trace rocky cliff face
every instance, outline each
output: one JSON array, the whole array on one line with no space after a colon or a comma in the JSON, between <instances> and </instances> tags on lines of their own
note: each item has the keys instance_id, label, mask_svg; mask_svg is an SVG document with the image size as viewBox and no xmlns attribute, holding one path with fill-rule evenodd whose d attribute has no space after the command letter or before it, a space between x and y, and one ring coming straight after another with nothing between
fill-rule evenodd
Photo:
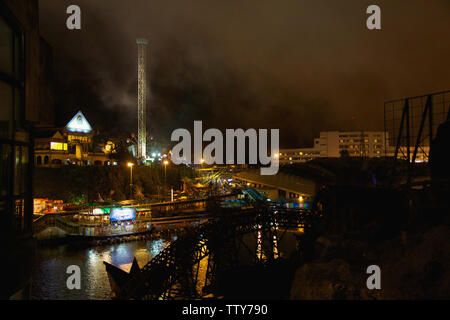
<instances>
[{"instance_id":1,"label":"rocky cliff face","mask_svg":"<svg viewBox=\"0 0 450 320\"><path fill-rule=\"evenodd\" d=\"M315 259L302 265L296 272L291 291L291 299L450 299L450 227L441 225L431 227L426 230L410 232L403 232L396 237L379 243L370 245L366 242L337 236L321 236L315 242ZM366 281L369 276L366 272L367 267L373 264L378 265L381 270L381 290L369 290L366 285Z\"/></svg>"}]
</instances>

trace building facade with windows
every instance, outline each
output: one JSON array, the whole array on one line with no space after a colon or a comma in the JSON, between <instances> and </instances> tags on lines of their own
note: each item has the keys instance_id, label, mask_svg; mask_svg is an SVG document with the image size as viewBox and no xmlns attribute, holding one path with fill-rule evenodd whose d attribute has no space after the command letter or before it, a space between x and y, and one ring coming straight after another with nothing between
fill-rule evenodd
<instances>
[{"instance_id":1,"label":"building facade with windows","mask_svg":"<svg viewBox=\"0 0 450 320\"><path fill-rule=\"evenodd\" d=\"M36 130L35 139L35 149L34 162L37 167L43 166L48 167L52 167L71 164L83 166L94 165L113 165L118 164L112 158L114 151L114 144L109 141L105 144L101 146L95 145L93 141L93 134L91 125L87 120L82 111L78 111L65 127L61 128L40 128Z\"/></svg>"},{"instance_id":2,"label":"building facade with windows","mask_svg":"<svg viewBox=\"0 0 450 320\"><path fill-rule=\"evenodd\" d=\"M387 151L388 151L385 146L386 137L386 133L382 131L370 132L366 131L354 132L339 132L336 131L332 132L322 132L320 138L321 147L325 146L321 151L321 155L328 157L339 157L343 154L354 157L371 157L369 158L385 156Z\"/></svg>"},{"instance_id":3,"label":"building facade with windows","mask_svg":"<svg viewBox=\"0 0 450 320\"><path fill-rule=\"evenodd\" d=\"M387 135L384 131L328 131L324 132L320 132L320 137L314 139L314 143L313 147L307 148L281 149L279 155L280 164L289 164L305 162L318 158L329 158L345 156L356 157L381 157L393 155L391 147L386 147Z\"/></svg>"},{"instance_id":4,"label":"building facade with windows","mask_svg":"<svg viewBox=\"0 0 450 320\"><path fill-rule=\"evenodd\" d=\"M40 109L44 104L50 108L52 104L46 102L47 97L40 94L40 84L44 86L46 80L41 66L42 56L48 53L49 48L41 49L41 38L39 34L38 0L2 0L0 4L0 220L0 246L3 253L2 265L6 267L6 276L0 287L0 299L7 299L29 298L30 293L33 262L34 242L32 237L33 201L32 197L33 143L33 126L40 121L41 114ZM48 64L52 59L47 59Z\"/></svg>"}]
</instances>

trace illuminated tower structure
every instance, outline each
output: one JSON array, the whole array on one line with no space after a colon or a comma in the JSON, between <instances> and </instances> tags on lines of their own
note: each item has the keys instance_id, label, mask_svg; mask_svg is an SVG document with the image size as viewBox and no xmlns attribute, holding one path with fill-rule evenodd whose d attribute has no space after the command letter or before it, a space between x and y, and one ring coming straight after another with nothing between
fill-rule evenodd
<instances>
[{"instance_id":1,"label":"illuminated tower structure","mask_svg":"<svg viewBox=\"0 0 450 320\"><path fill-rule=\"evenodd\" d=\"M147 57L147 46L148 42L146 39L138 38L136 42L138 46L138 137L137 154L137 158L145 162L146 152L146 110L147 88L147 77L146 73Z\"/></svg>"}]
</instances>

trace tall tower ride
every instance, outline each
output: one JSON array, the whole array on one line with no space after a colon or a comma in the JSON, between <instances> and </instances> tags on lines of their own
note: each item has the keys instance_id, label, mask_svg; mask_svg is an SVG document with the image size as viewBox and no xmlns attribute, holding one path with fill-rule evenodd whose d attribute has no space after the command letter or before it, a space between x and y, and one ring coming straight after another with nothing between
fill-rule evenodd
<instances>
[{"instance_id":1,"label":"tall tower ride","mask_svg":"<svg viewBox=\"0 0 450 320\"><path fill-rule=\"evenodd\" d=\"M146 134L147 130L146 125L146 111L147 89L147 76L146 72L147 66L147 50L148 40L141 38L137 38L136 42L138 46L138 141L137 156L139 160L144 160L146 156Z\"/></svg>"}]
</instances>

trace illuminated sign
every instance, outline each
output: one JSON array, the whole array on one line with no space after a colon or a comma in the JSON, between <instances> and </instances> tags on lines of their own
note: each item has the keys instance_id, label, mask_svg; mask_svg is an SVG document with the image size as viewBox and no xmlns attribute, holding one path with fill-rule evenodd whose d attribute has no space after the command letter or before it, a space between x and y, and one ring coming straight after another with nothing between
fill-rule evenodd
<instances>
[{"instance_id":1,"label":"illuminated sign","mask_svg":"<svg viewBox=\"0 0 450 320\"><path fill-rule=\"evenodd\" d=\"M131 220L136 218L136 210L137 209L128 207L124 208L120 208L112 208L110 212L110 220L111 222L118 221Z\"/></svg>"},{"instance_id":2,"label":"illuminated sign","mask_svg":"<svg viewBox=\"0 0 450 320\"><path fill-rule=\"evenodd\" d=\"M67 131L76 132L89 133L92 131L92 127L86 119L81 111L79 111L69 122L66 126Z\"/></svg>"},{"instance_id":3,"label":"illuminated sign","mask_svg":"<svg viewBox=\"0 0 450 320\"><path fill-rule=\"evenodd\" d=\"M94 214L101 215L105 214L109 214L111 209L109 208L94 208L92 213Z\"/></svg>"}]
</instances>

